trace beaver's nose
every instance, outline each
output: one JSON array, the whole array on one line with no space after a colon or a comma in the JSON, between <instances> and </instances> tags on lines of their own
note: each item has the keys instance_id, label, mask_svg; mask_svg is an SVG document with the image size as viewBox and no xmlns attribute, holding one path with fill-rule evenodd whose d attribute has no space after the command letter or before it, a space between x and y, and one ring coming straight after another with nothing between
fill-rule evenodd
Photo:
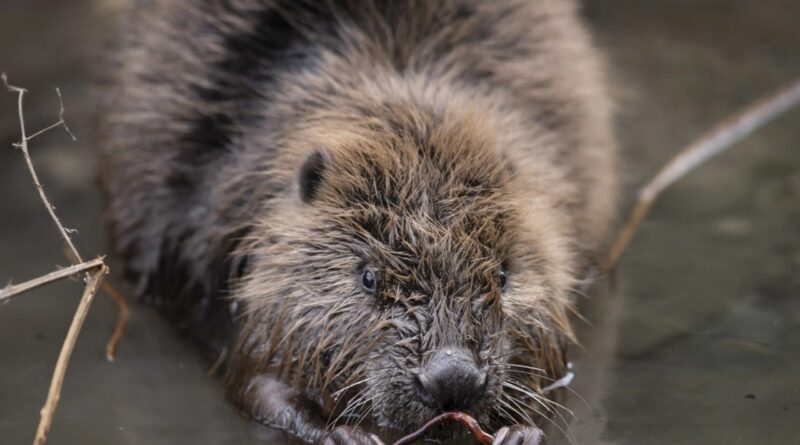
<instances>
[{"instance_id":1,"label":"beaver's nose","mask_svg":"<svg viewBox=\"0 0 800 445\"><path fill-rule=\"evenodd\" d=\"M452 410L463 410L468 408L483 395L486 387L486 373L479 369L474 361L466 351L455 349L446 349L435 354L420 373L415 376L415 388L422 402L428 407L445 411Z\"/></svg>"}]
</instances>

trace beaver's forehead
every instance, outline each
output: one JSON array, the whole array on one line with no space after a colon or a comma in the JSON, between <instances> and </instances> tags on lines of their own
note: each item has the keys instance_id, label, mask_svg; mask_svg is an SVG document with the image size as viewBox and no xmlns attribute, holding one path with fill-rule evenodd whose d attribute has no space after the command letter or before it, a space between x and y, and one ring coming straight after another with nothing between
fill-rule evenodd
<instances>
[{"instance_id":1,"label":"beaver's forehead","mask_svg":"<svg viewBox=\"0 0 800 445\"><path fill-rule=\"evenodd\" d=\"M508 233L508 222L516 213L515 204L508 186L508 178L500 166L488 161L468 169L458 162L422 155L411 156L396 156L387 161L360 162L348 172L340 172L329 184L331 204L346 220L343 224L368 232L371 237L392 249L467 250L493 249Z\"/></svg>"},{"instance_id":2,"label":"beaver's forehead","mask_svg":"<svg viewBox=\"0 0 800 445\"><path fill-rule=\"evenodd\" d=\"M351 233L363 249L364 257L391 267L399 272L410 273L447 271L451 272L458 271L465 273L482 268L494 269L505 260L514 237L512 220L514 214L510 209L489 205L466 205L462 204L458 211L449 213L431 212L422 207L400 211L396 208L375 206L356 207L341 215L340 226Z\"/></svg>"},{"instance_id":3,"label":"beaver's forehead","mask_svg":"<svg viewBox=\"0 0 800 445\"><path fill-rule=\"evenodd\" d=\"M466 134L463 125L448 128L430 128L423 132L405 131L401 136L384 134L334 152L332 164L323 181L325 190L320 195L337 215L343 229L354 232L356 239L363 239L370 256L381 256L384 262L396 264L396 268L465 269L483 257L494 263L506 252L512 234L510 221L515 217L515 202L510 186L510 173L505 161L493 145L485 140Z\"/></svg>"},{"instance_id":4,"label":"beaver's forehead","mask_svg":"<svg viewBox=\"0 0 800 445\"><path fill-rule=\"evenodd\" d=\"M493 140L469 122L441 123L436 116L428 119L415 119L389 124L377 130L364 130L365 134L346 143L335 150L326 181L333 196L343 200L390 205L401 209L428 206L433 212L438 205L446 210L465 199L476 198L503 199L506 186L510 179L510 167Z\"/></svg>"},{"instance_id":5,"label":"beaver's forehead","mask_svg":"<svg viewBox=\"0 0 800 445\"><path fill-rule=\"evenodd\" d=\"M511 195L508 189L508 176L503 167L493 160L460 163L456 160L432 159L428 157L417 157L412 159L360 159L348 168L332 172L328 186L329 196L333 204L340 207L373 207L390 215L417 215L421 213L425 216L416 220L420 225L426 218L434 222L452 224L451 219L458 219L465 213L471 213L481 217L492 218L504 208L509 206Z\"/></svg>"}]
</instances>

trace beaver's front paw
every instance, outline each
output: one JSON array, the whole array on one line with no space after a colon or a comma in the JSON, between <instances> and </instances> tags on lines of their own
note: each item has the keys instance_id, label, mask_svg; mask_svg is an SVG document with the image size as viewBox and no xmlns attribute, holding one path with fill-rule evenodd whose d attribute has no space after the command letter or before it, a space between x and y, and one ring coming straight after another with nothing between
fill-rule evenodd
<instances>
[{"instance_id":1,"label":"beaver's front paw","mask_svg":"<svg viewBox=\"0 0 800 445\"><path fill-rule=\"evenodd\" d=\"M514 425L514 426L502 428L495 433L494 438L493 445L545 445L545 440L543 430L533 426Z\"/></svg>"},{"instance_id":2,"label":"beaver's front paw","mask_svg":"<svg viewBox=\"0 0 800 445\"><path fill-rule=\"evenodd\" d=\"M368 433L361 429L356 427L346 426L340 426L335 428L324 436L320 443L322 445L384 445L382 441L374 434Z\"/></svg>"}]
</instances>

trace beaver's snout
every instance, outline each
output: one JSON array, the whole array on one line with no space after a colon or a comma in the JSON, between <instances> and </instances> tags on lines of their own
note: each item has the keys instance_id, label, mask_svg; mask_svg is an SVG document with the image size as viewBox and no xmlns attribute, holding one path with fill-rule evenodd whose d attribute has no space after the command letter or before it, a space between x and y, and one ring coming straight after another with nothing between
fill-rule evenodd
<instances>
[{"instance_id":1,"label":"beaver's snout","mask_svg":"<svg viewBox=\"0 0 800 445\"><path fill-rule=\"evenodd\" d=\"M418 395L423 403L430 408L444 411L453 410L465 410L482 397L486 390L487 376L486 372L480 370L475 362L467 352L459 349L445 349L436 353L419 374L415 374L414 385Z\"/></svg>"}]
</instances>

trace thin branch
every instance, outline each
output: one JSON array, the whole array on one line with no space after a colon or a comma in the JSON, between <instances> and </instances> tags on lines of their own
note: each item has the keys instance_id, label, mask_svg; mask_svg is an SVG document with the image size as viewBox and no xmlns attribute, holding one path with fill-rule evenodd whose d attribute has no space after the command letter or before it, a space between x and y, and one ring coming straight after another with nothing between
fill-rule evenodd
<instances>
[{"instance_id":1,"label":"thin branch","mask_svg":"<svg viewBox=\"0 0 800 445\"><path fill-rule=\"evenodd\" d=\"M45 445L52 422L53 416L60 399L60 395L67 367L79 333L85 320L94 297L103 279L108 272L108 268L104 266L92 273L89 278L78 306L74 315L56 363L46 401L40 413L41 417L33 444L38 445Z\"/></svg>"},{"instance_id":2,"label":"thin branch","mask_svg":"<svg viewBox=\"0 0 800 445\"><path fill-rule=\"evenodd\" d=\"M54 206L50 202L47 197L33 165L28 148L28 142L31 138L26 135L26 131L23 112L24 95L27 91L26 89L10 85L7 80L7 76L4 72L0 77L3 83L9 91L17 94L18 98L18 117L20 125L21 138L19 143L15 144L22 152L30 174L41 199L51 218L57 227L62 237L68 246L72 254L80 262L84 262L71 239L68 232L61 223L54 210ZM63 116L64 110L62 98L60 91L56 89L57 94L61 103L59 116L61 118L59 122L74 139L74 135L69 130L64 121ZM41 132L36 132L34 136L41 134Z\"/></svg>"},{"instance_id":3,"label":"thin branch","mask_svg":"<svg viewBox=\"0 0 800 445\"><path fill-rule=\"evenodd\" d=\"M118 291L107 279L102 282L101 289L117 304L118 310L118 315L112 333L107 342L105 351L106 359L110 362L114 362L117 348L126 328L129 316L129 307L125 295ZM72 262L76 262L76 260L69 250L65 248L64 251L65 256Z\"/></svg>"},{"instance_id":4,"label":"thin branch","mask_svg":"<svg viewBox=\"0 0 800 445\"><path fill-rule=\"evenodd\" d=\"M55 88L56 93L58 97L59 101L60 110L59 111L59 120L47 127L34 133L26 138L28 142L40 135L45 133L61 125L72 139L73 141L77 141L77 139L67 125L64 117L65 109L62 95L59 88Z\"/></svg>"},{"instance_id":5,"label":"thin branch","mask_svg":"<svg viewBox=\"0 0 800 445\"><path fill-rule=\"evenodd\" d=\"M60 90L56 89L60 105L59 122L29 136L26 135L23 108L25 89L9 85L5 72L0 77L3 83L9 91L18 94L18 114L21 135L19 143L13 145L22 151L28 169L42 201L68 247L69 255L78 264L16 286L8 286L0 292L0 301L9 299L13 296L50 282L80 273L85 273L85 285L83 293L62 346L53 374L46 401L40 413L41 415L33 445L44 445L48 435L59 400L68 364L80 331L99 287L108 270L101 257L88 262L84 262L69 235L70 231L63 226L55 213L55 209L48 199L35 171L28 148L28 142L37 136L58 126L63 126L69 135L75 140L64 119L64 106Z\"/></svg>"},{"instance_id":6,"label":"thin branch","mask_svg":"<svg viewBox=\"0 0 800 445\"><path fill-rule=\"evenodd\" d=\"M63 98L61 93L60 88L56 87L55 90L59 100L59 104L60 108L59 113L59 121L63 126L66 131L73 141L77 141L77 139L68 126L65 120L64 116L65 112L65 108Z\"/></svg>"},{"instance_id":7,"label":"thin branch","mask_svg":"<svg viewBox=\"0 0 800 445\"><path fill-rule=\"evenodd\" d=\"M615 267L620 257L627 247L634 233L653 205L661 192L706 161L729 148L735 143L743 139L772 120L800 104L800 79L774 94L758 101L737 114L726 119L684 149L659 171L657 175L639 192L636 204L600 266L602 274Z\"/></svg>"},{"instance_id":8,"label":"thin branch","mask_svg":"<svg viewBox=\"0 0 800 445\"><path fill-rule=\"evenodd\" d=\"M36 137L49 131L59 126L63 126L63 122L59 121L48 126L27 137L27 141L30 141ZM16 144L17 147L20 144Z\"/></svg>"},{"instance_id":9,"label":"thin branch","mask_svg":"<svg viewBox=\"0 0 800 445\"><path fill-rule=\"evenodd\" d=\"M207 377L213 377L219 369L223 364L226 357L228 353L228 347L223 347L214 363L212 365L207 372Z\"/></svg>"},{"instance_id":10,"label":"thin branch","mask_svg":"<svg viewBox=\"0 0 800 445\"><path fill-rule=\"evenodd\" d=\"M102 290L116 302L118 309L118 316L111 335L108 340L106 346L105 354L108 361L114 362L117 348L123 336L129 317L129 308L126 297L107 281L103 281L101 286Z\"/></svg>"},{"instance_id":11,"label":"thin branch","mask_svg":"<svg viewBox=\"0 0 800 445\"><path fill-rule=\"evenodd\" d=\"M49 273L43 276L15 285L10 285L0 290L0 302L4 302L18 295L46 284L82 273L91 271L100 267L104 266L104 257L98 257L98 258L74 265L55 271Z\"/></svg>"}]
</instances>

